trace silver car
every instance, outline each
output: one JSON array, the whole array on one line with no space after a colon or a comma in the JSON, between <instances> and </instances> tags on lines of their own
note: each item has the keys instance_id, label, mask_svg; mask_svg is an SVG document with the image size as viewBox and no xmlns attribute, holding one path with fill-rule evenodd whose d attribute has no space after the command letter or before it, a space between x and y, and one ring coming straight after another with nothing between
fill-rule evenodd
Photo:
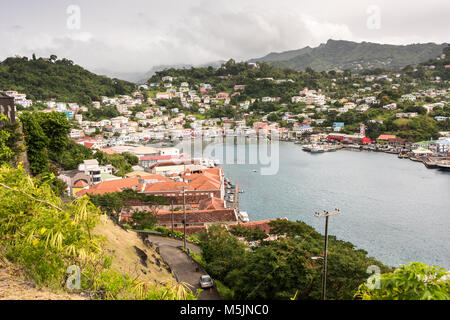
<instances>
[{"instance_id":1,"label":"silver car","mask_svg":"<svg viewBox=\"0 0 450 320\"><path fill-rule=\"evenodd\" d=\"M200 278L200 284L201 288L209 288L213 287L213 282L212 278L208 275L202 275Z\"/></svg>"}]
</instances>

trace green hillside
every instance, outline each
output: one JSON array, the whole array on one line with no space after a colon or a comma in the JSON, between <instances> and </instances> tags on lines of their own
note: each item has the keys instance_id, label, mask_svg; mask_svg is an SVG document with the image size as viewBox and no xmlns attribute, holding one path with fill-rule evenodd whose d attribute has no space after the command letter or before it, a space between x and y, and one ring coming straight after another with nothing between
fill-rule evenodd
<instances>
[{"instance_id":1,"label":"green hillside","mask_svg":"<svg viewBox=\"0 0 450 320\"><path fill-rule=\"evenodd\" d=\"M74 102L82 104L89 104L92 100L97 100L102 96L113 96L119 94L130 94L134 89L135 85L126 81L115 79L111 79L107 77L94 74L75 64L71 60L63 59L58 60L54 55L52 59L34 58L20 57L8 58L0 63L0 90L16 90L27 95L28 98L34 101L54 98L58 101L69 102Z\"/></svg>"},{"instance_id":2,"label":"green hillside","mask_svg":"<svg viewBox=\"0 0 450 320\"><path fill-rule=\"evenodd\" d=\"M336 40L328 40L328 42L312 49L308 47L298 50L289 51L280 53L272 53L262 58L249 60L253 62L260 61L267 62L277 67L287 68L292 68L298 70L304 70L309 67L317 71L326 71L334 69L348 70L357 70L377 68L390 69L395 69L402 68L408 65L415 65L440 55L447 44L436 44L432 43L404 45L391 45L366 42L358 43L350 41Z\"/></svg>"}]
</instances>

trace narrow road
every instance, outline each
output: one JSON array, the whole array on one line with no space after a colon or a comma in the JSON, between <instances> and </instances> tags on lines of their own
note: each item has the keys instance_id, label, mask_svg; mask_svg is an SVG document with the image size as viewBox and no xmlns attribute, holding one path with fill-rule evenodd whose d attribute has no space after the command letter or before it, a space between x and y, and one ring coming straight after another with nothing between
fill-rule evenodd
<instances>
[{"instance_id":1,"label":"narrow road","mask_svg":"<svg viewBox=\"0 0 450 320\"><path fill-rule=\"evenodd\" d=\"M191 258L183 251L179 247L183 247L183 241L169 238L152 235L148 235L147 239L152 242L155 246L159 248L159 252L164 261L169 265L179 281L185 282L193 286L193 289L200 289L200 283L199 285L200 276L206 274L204 270ZM220 300L220 297L215 288L210 289L206 289L199 295L199 300ZM187 242L187 248L196 253L200 253L200 248L196 245Z\"/></svg>"}]
</instances>

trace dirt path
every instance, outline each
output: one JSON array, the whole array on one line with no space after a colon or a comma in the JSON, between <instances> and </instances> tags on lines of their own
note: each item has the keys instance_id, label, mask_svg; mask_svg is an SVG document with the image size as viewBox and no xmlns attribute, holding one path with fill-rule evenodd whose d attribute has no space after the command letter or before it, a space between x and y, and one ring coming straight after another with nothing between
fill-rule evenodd
<instances>
[{"instance_id":1,"label":"dirt path","mask_svg":"<svg viewBox=\"0 0 450 320\"><path fill-rule=\"evenodd\" d=\"M44 288L37 288L33 282L26 281L14 270L0 263L0 300L86 300L89 298L75 294L71 294L64 292L54 292Z\"/></svg>"},{"instance_id":2,"label":"dirt path","mask_svg":"<svg viewBox=\"0 0 450 320\"><path fill-rule=\"evenodd\" d=\"M159 252L164 261L169 265L179 281L185 282L193 286L194 289L200 289L200 283L199 285L200 276L206 274L204 270L192 259L183 251L179 247L183 246L183 241L157 236L149 235L147 239L152 242L155 246L159 248ZM198 300L220 300L220 297L215 288L210 289L205 289L200 295ZM187 247L196 253L200 253L200 248L193 244L188 243Z\"/></svg>"}]
</instances>

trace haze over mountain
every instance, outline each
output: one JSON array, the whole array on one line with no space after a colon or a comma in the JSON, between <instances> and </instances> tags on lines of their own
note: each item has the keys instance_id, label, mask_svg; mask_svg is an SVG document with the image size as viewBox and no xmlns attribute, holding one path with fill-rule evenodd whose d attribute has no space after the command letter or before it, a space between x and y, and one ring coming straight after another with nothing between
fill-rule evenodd
<instances>
[{"instance_id":1,"label":"haze over mountain","mask_svg":"<svg viewBox=\"0 0 450 320\"><path fill-rule=\"evenodd\" d=\"M444 48L449 44L445 43L441 44L430 43L403 45L395 45L366 42L359 43L350 41L329 39L326 43L322 44L315 48L307 47L297 50L293 50L277 53L273 52L263 57L249 60L249 62L267 62L274 66L281 67L287 67L299 70L304 70L309 67L317 71L326 71L335 69L346 70L344 69L359 70L370 68L375 68L396 69L405 67L407 65L414 65L439 56Z\"/></svg>"},{"instance_id":2,"label":"haze over mountain","mask_svg":"<svg viewBox=\"0 0 450 320\"><path fill-rule=\"evenodd\" d=\"M139 84L143 84L152 76L157 72L173 68L177 69L181 69L195 67L206 67L211 66L215 68L219 67L227 61L224 60L220 60L198 65L188 64L179 64L163 65L159 65L152 67L149 71L140 73L132 72L128 73L124 72L116 72L111 70L105 69L93 69L92 71L95 73L106 76L112 78L116 78L128 81Z\"/></svg>"},{"instance_id":3,"label":"haze over mountain","mask_svg":"<svg viewBox=\"0 0 450 320\"><path fill-rule=\"evenodd\" d=\"M408 65L416 65L439 56L448 43L439 44L431 43L423 43L404 45L399 45L383 44L368 42L363 42L359 43L351 41L330 39L325 43L313 48L309 46L296 50L292 50L281 52L273 52L263 57L248 60L248 62L266 62L274 66L284 68L291 68L297 70L302 71L309 67L317 71L342 70L349 69L355 71L366 69L380 68L389 69L400 69ZM96 73L137 83L143 83L158 71L173 68L179 69L195 67L204 67L211 66L216 68L226 61L223 60L196 65L190 64L175 64L159 65L152 67L149 71L140 73L129 73L117 72L105 69L96 69L91 71Z\"/></svg>"}]
</instances>

